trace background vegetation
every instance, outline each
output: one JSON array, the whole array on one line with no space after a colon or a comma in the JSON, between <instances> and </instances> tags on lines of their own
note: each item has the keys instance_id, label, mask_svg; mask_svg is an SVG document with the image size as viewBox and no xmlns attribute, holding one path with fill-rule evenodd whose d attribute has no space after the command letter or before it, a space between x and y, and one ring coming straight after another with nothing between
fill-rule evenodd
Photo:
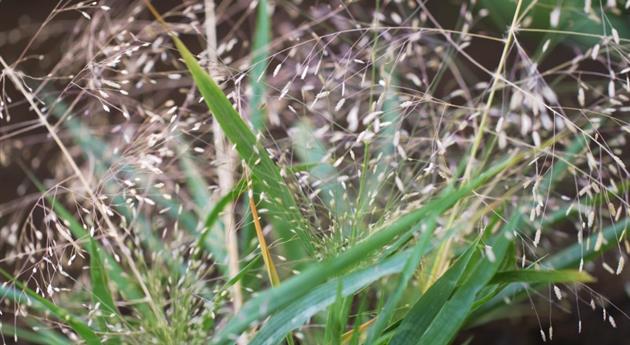
<instances>
[{"instance_id":1,"label":"background vegetation","mask_svg":"<svg viewBox=\"0 0 630 345\"><path fill-rule=\"evenodd\" d=\"M0 212L0 338L6 343L71 344L531 344L535 343L618 344L627 338L628 296L624 289L628 252L628 151L630 79L628 5L620 1L490 0L466 1L153 1L59 2L0 2L0 65L0 160L4 185Z\"/></svg>"}]
</instances>

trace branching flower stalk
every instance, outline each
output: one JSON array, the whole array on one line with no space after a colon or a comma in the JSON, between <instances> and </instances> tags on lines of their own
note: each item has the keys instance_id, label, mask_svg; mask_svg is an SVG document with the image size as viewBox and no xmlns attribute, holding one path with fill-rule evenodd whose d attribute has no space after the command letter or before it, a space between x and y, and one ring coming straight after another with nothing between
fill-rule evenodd
<instances>
[{"instance_id":1,"label":"branching flower stalk","mask_svg":"<svg viewBox=\"0 0 630 345\"><path fill-rule=\"evenodd\" d=\"M18 343L135 345L330 344L448 345L497 326L487 319L511 316L522 300L533 312L515 328L547 340L575 342L563 329L600 328L602 313L608 326L578 336L624 328L629 319L616 305L626 303L625 296L608 299L586 285L596 278L606 284L622 278L630 250L626 236L630 222L629 122L630 104L630 23L621 3L577 6L569 1L363 1L325 2L188 0L159 2L161 14L146 0L59 1L41 21L27 7L9 32L0 30L0 168L7 180L0 208L0 338ZM433 16L439 12L458 12L458 16Z\"/></svg>"},{"instance_id":2,"label":"branching flower stalk","mask_svg":"<svg viewBox=\"0 0 630 345\"><path fill-rule=\"evenodd\" d=\"M131 256L130 252L118 233L117 229L110 218L105 205L101 202L92 189L86 178L66 147L57 134L54 128L51 126L46 117L35 102L33 95L26 89L13 69L8 65L4 59L0 55L0 63L4 68L3 73L8 76L16 88L23 96L27 101L31 108L37 115L39 120L46 129L57 145L78 179L87 192L90 199L99 211L109 230L109 235L112 236L123 255L129 262L130 267L134 275L137 279L145 295L146 300L156 315L160 317L161 321L166 324L165 320L162 317L162 313L155 303L146 285L139 270Z\"/></svg>"},{"instance_id":3,"label":"branching flower stalk","mask_svg":"<svg viewBox=\"0 0 630 345\"><path fill-rule=\"evenodd\" d=\"M522 0L518 0L516 6L511 25L510 25L499 62L494 74L488 97L481 115L481 120L475 134L464 173L462 178L461 183L465 183L469 181L476 162L476 155L483 138L488 122L488 116L493 103L495 94L499 84L503 79L503 70L509 54L517 27ZM439 247L435 261L431 266L428 278L428 285L432 284L442 273L446 271L450 249L453 238L449 238ZM459 213L461 206L461 202L458 202L454 207L450 215L447 227L451 227Z\"/></svg>"},{"instance_id":4,"label":"branching flower stalk","mask_svg":"<svg viewBox=\"0 0 630 345\"><path fill-rule=\"evenodd\" d=\"M522 4L522 0L518 0L511 24L509 28L499 62L494 74L488 97L481 115L481 120L475 134L466 167L463 177L462 182L465 183L469 181L474 168L477 152L481 143L487 126L489 113L494 101L495 94L499 84L504 79L503 74L503 70L507 60L517 29L520 9Z\"/></svg>"}]
</instances>

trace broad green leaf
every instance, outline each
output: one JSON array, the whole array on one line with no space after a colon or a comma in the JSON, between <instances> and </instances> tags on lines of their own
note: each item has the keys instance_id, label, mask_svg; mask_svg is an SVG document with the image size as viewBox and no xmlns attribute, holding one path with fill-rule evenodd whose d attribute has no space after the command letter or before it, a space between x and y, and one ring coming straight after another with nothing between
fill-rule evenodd
<instances>
[{"instance_id":1,"label":"broad green leaf","mask_svg":"<svg viewBox=\"0 0 630 345\"><path fill-rule=\"evenodd\" d=\"M512 283L516 282L525 283L559 283L582 282L592 282L595 280L592 276L585 272L576 270L551 270L547 271L527 270L515 270L513 271L508 271L498 272L492 279L490 283L495 284Z\"/></svg>"},{"instance_id":2,"label":"broad green leaf","mask_svg":"<svg viewBox=\"0 0 630 345\"><path fill-rule=\"evenodd\" d=\"M343 291L343 284L341 280L338 280L334 303L328 308L326 319L326 323L324 328L323 343L328 344L335 345L339 344L343 331L348 323L350 307L354 296L344 296Z\"/></svg>"},{"instance_id":3,"label":"broad green leaf","mask_svg":"<svg viewBox=\"0 0 630 345\"><path fill-rule=\"evenodd\" d=\"M582 243L592 243L591 247L579 243L575 243L556 254L551 256L540 264L543 267L562 269L573 267L578 267L580 260L588 261L598 255L617 245L627 235L627 231L630 227L630 218L625 218L603 229L584 239ZM603 240L600 248L596 251L594 245L597 241L599 235L600 231Z\"/></svg>"},{"instance_id":4,"label":"broad green leaf","mask_svg":"<svg viewBox=\"0 0 630 345\"><path fill-rule=\"evenodd\" d=\"M520 154L488 169L465 185L442 195L418 209L408 213L392 223L374 231L373 235L359 242L338 256L312 266L303 271L300 275L290 278L277 287L260 293L248 301L237 315L235 315L215 337L214 342L218 344L225 344L230 342L231 337L235 334L239 334L249 327L252 323L265 317L303 296L312 288L335 276L341 274L350 267L370 257L372 253L381 249L398 236L408 232L421 221L430 215L439 215L460 199L470 195L473 191L499 172L523 158Z\"/></svg>"},{"instance_id":5,"label":"broad green leaf","mask_svg":"<svg viewBox=\"0 0 630 345\"><path fill-rule=\"evenodd\" d=\"M408 285L411 278L416 271L421 259L426 252L436 226L436 218L431 218L426 222L421 223L421 227L418 231L420 232L420 237L413 248L410 256L405 264L404 268L394 290L389 296L383 308L378 313L373 325L369 329L367 337L366 344L372 344L376 341L391 318L399 301Z\"/></svg>"},{"instance_id":6,"label":"broad green leaf","mask_svg":"<svg viewBox=\"0 0 630 345\"><path fill-rule=\"evenodd\" d=\"M270 200L269 205L271 213L274 217L283 218L287 221L300 240L301 244L307 253L312 253L314 249L308 224L301 214L290 191L280 174L280 170L268 155L266 150L256 139L254 134L234 108L221 89L199 64L197 60L177 37L173 36L174 41L189 70L192 75L196 85L216 120L220 125L227 138L234 144L239 155L244 160L251 170L256 187L265 192ZM293 232L285 231L280 234L284 242L293 243ZM295 258L302 257L297 248L292 248L291 255Z\"/></svg>"},{"instance_id":7,"label":"broad green leaf","mask_svg":"<svg viewBox=\"0 0 630 345\"><path fill-rule=\"evenodd\" d=\"M288 305L279 312L271 317L256 334L249 345L275 344L281 341L287 333L298 328L318 312L325 309L337 299L337 290L343 296L350 296L360 289L385 276L400 272L410 255L410 251L405 251L389 258L371 267L349 274L345 277L334 279L314 289L297 301Z\"/></svg>"},{"instance_id":8,"label":"broad green leaf","mask_svg":"<svg viewBox=\"0 0 630 345\"><path fill-rule=\"evenodd\" d=\"M605 22L618 30L621 37L630 37L630 27L624 17L623 12L615 13L609 10L599 11L605 8L599 6L600 2L592 1L591 10L595 13L594 17L584 12L584 1L572 1L558 2L554 0L536 0L536 4L528 13L531 20L529 27L540 32L529 33L526 29L518 35L527 34L542 42L547 38L555 38L558 42L563 40L576 43L585 48L592 47L599 39L589 35L602 36L602 22L592 19L605 16ZM479 4L489 10L490 17L498 28L502 29L509 25L508 18L514 11L515 1L504 1L482 0ZM560 7L560 15L558 26L553 28L550 23L550 14L556 7ZM528 8L533 0L523 0L523 8ZM539 35L542 33L547 34L544 38Z\"/></svg>"},{"instance_id":9,"label":"broad green leaf","mask_svg":"<svg viewBox=\"0 0 630 345\"><path fill-rule=\"evenodd\" d=\"M457 288L452 297L441 308L420 338L416 338L411 344L446 345L454 338L461 327L472 310L476 298L478 294L488 283L501 265L512 240L513 239L506 237L513 231L520 220L520 215L516 214L503 228L496 237L495 241L491 246L491 250L494 254L495 258L492 260L487 256L476 263L476 267L471 267L467 269L470 272L463 284Z\"/></svg>"},{"instance_id":10,"label":"broad green leaf","mask_svg":"<svg viewBox=\"0 0 630 345\"><path fill-rule=\"evenodd\" d=\"M90 263L90 272L93 304L100 303L101 309L100 311L102 315L99 317L99 321L102 331L106 331L107 318L108 318L110 314L118 314L118 311L115 305L109 286L109 282L106 269L99 253L100 249L94 239L90 239L89 245Z\"/></svg>"},{"instance_id":11,"label":"broad green leaf","mask_svg":"<svg viewBox=\"0 0 630 345\"><path fill-rule=\"evenodd\" d=\"M601 232L604 242L598 251L594 250L594 246L586 247L579 243L575 243L556 254L555 254L539 263L541 267L549 269L568 269L574 267L578 267L581 260L587 261L611 248L615 247L626 234L626 230L630 227L630 218L624 218L618 222L605 228ZM488 315L505 305L506 298L517 299L524 297L525 285L518 283L514 283L509 285L496 296L479 308L473 315L473 319L478 320L483 320L483 316ZM595 243L599 234L594 234L583 240L583 243Z\"/></svg>"},{"instance_id":12,"label":"broad green leaf","mask_svg":"<svg viewBox=\"0 0 630 345\"><path fill-rule=\"evenodd\" d=\"M71 340L54 331L46 329L47 326L37 325L37 330L36 332L19 327L14 326L11 322L4 322L1 329L5 337L8 336L13 337L13 336L17 337L18 341L24 342L25 341L30 344L53 345L70 345L72 344Z\"/></svg>"},{"instance_id":13,"label":"broad green leaf","mask_svg":"<svg viewBox=\"0 0 630 345\"><path fill-rule=\"evenodd\" d=\"M395 335L391 342L392 345L402 345L407 344L419 338L429 325L431 321L450 297L463 276L473 256L478 250L478 241L475 241L461 257L454 263L452 267L439 278L427 291L410 310L397 328Z\"/></svg>"},{"instance_id":14,"label":"broad green leaf","mask_svg":"<svg viewBox=\"0 0 630 345\"><path fill-rule=\"evenodd\" d=\"M267 9L269 5L267 0L259 0L257 7L256 24L254 35L252 50L252 66L250 78L250 82L252 89L252 96L250 102L250 106L251 122L254 129L260 132L265 126L265 112L263 108L265 101L266 83L265 76L269 55L269 47L271 39L271 31L270 16Z\"/></svg>"}]
</instances>

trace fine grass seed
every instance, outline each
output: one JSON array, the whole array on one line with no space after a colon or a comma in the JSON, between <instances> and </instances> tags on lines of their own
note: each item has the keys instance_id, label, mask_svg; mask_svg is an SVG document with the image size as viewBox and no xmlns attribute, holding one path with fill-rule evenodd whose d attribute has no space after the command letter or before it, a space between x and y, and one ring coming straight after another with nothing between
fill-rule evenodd
<instances>
[{"instance_id":1,"label":"fine grass seed","mask_svg":"<svg viewBox=\"0 0 630 345\"><path fill-rule=\"evenodd\" d=\"M598 281L620 283L630 248L625 234L630 225L628 153L630 98L628 4L612 1L559 2L542 0L436 2L426 1L252 2L105 0L89 2L64 1L51 5L44 19L20 19L11 31L0 32L0 163L9 178L0 207L0 336L3 344L428 344L475 343L478 326L520 313L526 305L534 333L545 343L564 336L558 326L568 312L577 338L591 325L587 320L602 318L611 334L629 322L623 310L589 284Z\"/></svg>"}]
</instances>

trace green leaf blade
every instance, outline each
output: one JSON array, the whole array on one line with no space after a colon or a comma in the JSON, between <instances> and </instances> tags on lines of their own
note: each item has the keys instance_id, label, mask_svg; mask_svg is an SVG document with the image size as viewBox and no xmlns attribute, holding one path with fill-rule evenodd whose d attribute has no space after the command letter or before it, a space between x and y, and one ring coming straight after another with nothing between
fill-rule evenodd
<instances>
[{"instance_id":1,"label":"green leaf blade","mask_svg":"<svg viewBox=\"0 0 630 345\"><path fill-rule=\"evenodd\" d=\"M594 282L596 279L586 272L577 270L550 270L546 271L528 270L515 270L513 271L508 271L498 272L491 281L491 284L499 284L519 282L522 283L561 283L580 282L585 283L590 282Z\"/></svg>"},{"instance_id":2,"label":"green leaf blade","mask_svg":"<svg viewBox=\"0 0 630 345\"><path fill-rule=\"evenodd\" d=\"M269 195L271 201L272 213L278 215L282 214L287 220L299 238L303 249L308 253L313 253L314 249L308 230L308 224L300 212L290 191L280 174L280 170L267 154L265 148L258 143L254 134L232 105L221 89L199 64L195 57L177 37L173 36L174 41L208 107L219 124L227 138L234 144L239 155L244 160L251 170L254 183ZM285 242L292 243L293 235L290 231L281 234ZM295 248L293 252L295 260L303 257Z\"/></svg>"},{"instance_id":3,"label":"green leaf blade","mask_svg":"<svg viewBox=\"0 0 630 345\"><path fill-rule=\"evenodd\" d=\"M118 312L114 302L113 296L109 288L109 281L104 263L99 253L99 249L94 239L90 239L89 247L90 259L90 272L92 292L94 304L99 303L107 314L118 314ZM99 322L103 328L106 324L106 316L99 316Z\"/></svg>"}]
</instances>

